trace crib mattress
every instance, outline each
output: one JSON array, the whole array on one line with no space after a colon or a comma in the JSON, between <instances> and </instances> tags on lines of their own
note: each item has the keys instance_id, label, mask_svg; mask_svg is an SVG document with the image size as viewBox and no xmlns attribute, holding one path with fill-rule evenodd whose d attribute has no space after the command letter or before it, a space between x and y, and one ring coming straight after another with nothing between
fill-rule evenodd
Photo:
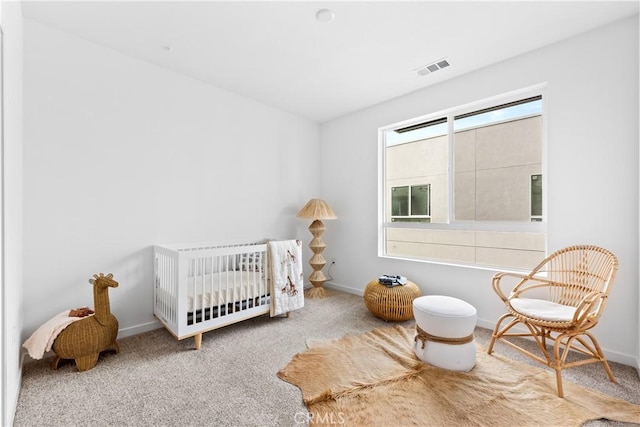
<instances>
[{"instance_id":1,"label":"crib mattress","mask_svg":"<svg viewBox=\"0 0 640 427\"><path fill-rule=\"evenodd\" d=\"M207 274L189 278L187 282L186 296L187 300L187 311L191 312L210 307L234 303L265 296L269 294L267 281L263 278L264 272L242 271ZM175 299L175 296L161 288L157 288L157 297L165 302Z\"/></svg>"}]
</instances>

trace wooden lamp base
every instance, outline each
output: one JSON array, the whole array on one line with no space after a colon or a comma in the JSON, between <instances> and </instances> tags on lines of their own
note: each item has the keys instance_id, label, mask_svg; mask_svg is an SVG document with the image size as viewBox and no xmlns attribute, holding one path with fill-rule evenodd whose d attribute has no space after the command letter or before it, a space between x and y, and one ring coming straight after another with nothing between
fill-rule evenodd
<instances>
[{"instance_id":1,"label":"wooden lamp base","mask_svg":"<svg viewBox=\"0 0 640 427\"><path fill-rule=\"evenodd\" d=\"M312 222L309 229L314 238L310 242L309 246L313 254L309 262L314 271L309 275L309 280L314 287L305 293L308 298L323 298L328 296L328 292L323 287L324 282L328 280L323 273L322 270L326 263L325 259L323 258L322 253L326 246L321 237L326 228L321 220L317 219Z\"/></svg>"}]
</instances>

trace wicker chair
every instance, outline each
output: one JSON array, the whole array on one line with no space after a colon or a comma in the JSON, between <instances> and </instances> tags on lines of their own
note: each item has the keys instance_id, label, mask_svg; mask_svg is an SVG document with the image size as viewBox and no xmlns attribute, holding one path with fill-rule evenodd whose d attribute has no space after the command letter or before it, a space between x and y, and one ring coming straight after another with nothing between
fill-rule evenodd
<instances>
[{"instance_id":1,"label":"wicker chair","mask_svg":"<svg viewBox=\"0 0 640 427\"><path fill-rule=\"evenodd\" d=\"M617 256L605 249L586 245L563 248L550 255L527 275L503 272L495 275L492 282L494 290L505 304L508 311L498 319L487 352L492 353L496 341L501 341L517 349L543 364L555 369L558 396L563 397L561 370L566 368L591 363L602 362L611 382L616 381L597 340L589 330L596 326L604 309L618 266ZM543 357L532 353L514 343L507 337L533 337ZM502 291L502 279L517 281L508 296ZM587 356L570 362L566 361L571 349ZM524 325L527 329L523 332L511 330L518 324ZM553 352L546 348L547 339L553 340ZM502 328L502 323L507 319L511 320Z\"/></svg>"}]
</instances>

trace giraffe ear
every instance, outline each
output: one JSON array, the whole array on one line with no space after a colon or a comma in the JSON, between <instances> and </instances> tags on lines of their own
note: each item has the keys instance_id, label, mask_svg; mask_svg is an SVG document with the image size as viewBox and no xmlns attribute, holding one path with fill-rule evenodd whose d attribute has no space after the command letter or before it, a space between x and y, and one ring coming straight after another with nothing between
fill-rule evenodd
<instances>
[{"instance_id":1,"label":"giraffe ear","mask_svg":"<svg viewBox=\"0 0 640 427\"><path fill-rule=\"evenodd\" d=\"M95 284L95 283L94 279L89 279L89 283L93 285Z\"/></svg>"},{"instance_id":2,"label":"giraffe ear","mask_svg":"<svg viewBox=\"0 0 640 427\"><path fill-rule=\"evenodd\" d=\"M106 278L110 279L114 276L112 275L114 274L110 273L108 274L107 274Z\"/></svg>"}]
</instances>

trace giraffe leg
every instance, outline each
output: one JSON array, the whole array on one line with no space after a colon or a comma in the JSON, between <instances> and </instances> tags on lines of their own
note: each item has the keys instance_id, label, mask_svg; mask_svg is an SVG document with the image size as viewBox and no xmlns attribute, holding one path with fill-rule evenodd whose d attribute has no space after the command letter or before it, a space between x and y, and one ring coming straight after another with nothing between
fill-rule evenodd
<instances>
[{"instance_id":1,"label":"giraffe leg","mask_svg":"<svg viewBox=\"0 0 640 427\"><path fill-rule=\"evenodd\" d=\"M115 341L111 344L114 348L117 355L120 351L119 346L117 342L117 341L113 340Z\"/></svg>"},{"instance_id":2,"label":"giraffe leg","mask_svg":"<svg viewBox=\"0 0 640 427\"><path fill-rule=\"evenodd\" d=\"M61 359L59 356L58 357L57 355L52 364L52 369L57 370L58 368L59 363Z\"/></svg>"},{"instance_id":3,"label":"giraffe leg","mask_svg":"<svg viewBox=\"0 0 640 427\"><path fill-rule=\"evenodd\" d=\"M96 365L99 355L99 353L89 355L80 357L75 359L75 361L79 371L86 371L92 369Z\"/></svg>"}]
</instances>

